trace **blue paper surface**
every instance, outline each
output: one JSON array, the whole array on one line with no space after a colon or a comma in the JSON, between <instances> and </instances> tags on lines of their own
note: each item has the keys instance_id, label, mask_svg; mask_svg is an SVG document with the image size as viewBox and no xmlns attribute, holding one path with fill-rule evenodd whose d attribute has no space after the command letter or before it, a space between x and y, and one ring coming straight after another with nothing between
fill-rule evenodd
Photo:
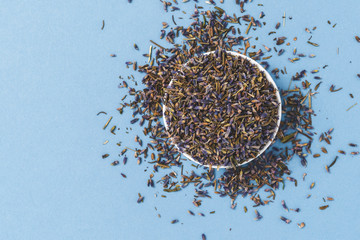
<instances>
[{"instance_id":1,"label":"blue paper surface","mask_svg":"<svg viewBox=\"0 0 360 240\"><path fill-rule=\"evenodd\" d=\"M162 22L172 23L171 17L174 13L177 24L185 25L191 22L188 18L194 7L194 2L179 5L185 12L165 13L159 0L134 0L130 5L127 0L87 1L3 0L0 4L0 113L0 239L14 240L19 239L150 239L200 239L203 232L209 239L358 239L360 232L359 176L360 158L348 155L341 157L337 150L353 151L347 144L351 142L359 143L360 128L358 122L360 115L360 105L346 112L346 108L359 101L360 79L356 76L360 71L359 46L354 37L360 34L359 19L360 2L356 0L338 1L294 1L278 0L256 1L246 6L247 13L257 16L264 10L266 26L255 33L260 40L251 39L251 44L270 46L275 35L268 36L278 21L282 25L275 36L287 36L291 43L282 57L273 56L269 61L272 67L287 68L288 75L282 75L276 82L280 88L287 88L292 75L304 69L318 69L323 82L312 102L317 116L312 120L318 134L334 127L332 146L326 146L329 152L316 159L308 158L308 168L303 168L296 158L289 165L294 177L298 179L298 187L287 181L285 190L276 190L276 200L269 206L256 208L264 218L257 222L250 198L238 198L236 210L230 209L230 200L213 195L197 209L192 203L194 190L190 187L179 192L166 194L167 198L159 197L164 193L159 185L154 190L145 185L153 166L145 163L137 167L135 158L129 154L128 165L110 166L111 161L121 160L116 142L122 141L123 146L135 147L134 136L139 135L146 142L142 129L129 124L130 112L120 116L116 110L126 91L117 87L120 81L119 76L126 78L132 74L140 84L143 75L126 68L124 62L137 60L140 66L148 61L140 55L149 51L150 40L167 45L159 40ZM314 59L305 58L293 64L288 61L294 46L299 53L316 54ZM216 4L230 13L241 14L235 1L226 0L224 4ZM299 213L284 211L280 200L285 200L289 208L302 208ZM331 170L331 174L326 173L324 166L330 164L337 154L340 158ZM333 84L344 89L330 94L329 87ZM115 117L105 132L102 128L110 116ZM114 124L121 128L115 136L109 130ZM281 215L293 220L288 226L280 220ZM312 34L311 41L320 44L318 48L305 43ZM324 203L322 197L332 196L336 201ZM144 202L137 205L138 193L145 196ZM314 149L318 149L326 143L314 141ZM308 73L308 80L313 84L317 83L312 74ZM331 206L322 212L318 207L327 204ZM306 222L304 230L297 227L300 222ZM111 156L105 160L100 157L108 152ZM282 26L284 11L287 17L285 26ZM309 190L311 182L316 182L315 189ZM193 217L187 213L188 208L197 215ZM173 219L180 219L178 224L169 224ZM100 111L106 111L108 115L95 115ZM132 131L126 135L126 127L133 127ZM140 51L134 50L133 43L139 45ZM302 182L302 174L307 172L306 180ZM201 6L213 8L202 1ZM308 34L304 28L308 28L314 33ZM243 206L247 206L248 212L244 214ZM189 171L191 163L185 163ZM106 26L101 30L103 19ZM120 173L126 174L128 178L123 178ZM200 211L205 217L198 216Z\"/></svg>"}]
</instances>

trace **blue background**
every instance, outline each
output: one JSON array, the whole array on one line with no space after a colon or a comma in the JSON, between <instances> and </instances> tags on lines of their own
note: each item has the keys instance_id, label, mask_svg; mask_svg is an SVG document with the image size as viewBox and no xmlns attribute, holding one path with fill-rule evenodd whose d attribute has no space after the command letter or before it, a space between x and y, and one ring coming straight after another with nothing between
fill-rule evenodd
<instances>
[{"instance_id":1,"label":"blue background","mask_svg":"<svg viewBox=\"0 0 360 240\"><path fill-rule=\"evenodd\" d=\"M158 42L162 21L171 22L171 13L165 13L159 0L134 0L131 5L125 0L98 1L94 0L62 1L34 0L1 0L0 5L0 196L0 239L201 239L202 232L210 239L358 239L360 233L359 174L360 164L359 157L341 156L329 175L323 167L332 161L340 148L349 152L348 142L359 143L359 129L360 105L346 112L346 108L359 101L360 79L355 76L360 70L360 45L353 37L360 34L359 0L335 1L295 1L277 0L257 1L246 6L247 12L258 16L261 10L265 12L267 25L253 33L260 37L259 41L252 40L251 44L269 44L276 35L267 36L277 22L282 22L283 12L294 18L278 30L277 36L287 36L292 44L281 58L274 57L268 61L273 66L286 66L289 74L281 77L276 84L287 89L291 75L303 69L312 70L319 67L323 83L313 101L317 115L313 123L318 133L334 127L332 146L327 146L329 154L316 159L309 158L307 169L301 166L297 158L288 165L299 182L298 187L287 181L285 190L277 190L275 202L269 206L257 208L263 216L262 221L254 221L255 213L249 198L237 200L238 207L234 210L230 209L230 200L215 196L210 200L205 200L199 209L192 205L194 190L190 187L175 194L166 194L167 198L155 197L154 193L163 194L161 186L154 189L145 186L150 171L143 173L150 165L144 163L137 167L135 157L129 157L128 165L110 166L111 161L120 159L116 156L120 150L115 143L122 140L123 146L136 146L133 140L136 134L143 135L139 129L124 133L132 114L119 115L116 110L125 91L117 88L119 75L125 77L133 73L139 83L142 75L125 68L125 61L136 60L141 64L147 60L140 55L149 51L150 39ZM294 46L305 54L315 53L318 57L311 59L307 58L293 64L287 60ZM115 136L101 129L109 116L115 116L110 126L116 124L120 129ZM239 7L229 0L225 0L225 4L218 6L240 15ZM304 29L315 27L312 41L320 44L319 49L305 43L310 36ZM301 213L285 212L279 203L283 198L290 208L301 207ZM336 198L327 210L321 211L317 208L324 204L322 198L328 196ZM177 12L175 16L189 16L193 9L193 3L180 4L188 15ZM328 91L331 83L344 89L333 94ZM191 216L186 212L188 208L196 213L203 212L206 216ZM278 218L282 215L291 219L292 223L287 225ZM138 192L145 196L145 202L137 205ZM314 154L323 145L314 140ZM189 23L189 20L175 18L179 25ZM95 116L101 110L108 112L108 116ZM303 221L307 224L300 230L296 224ZM334 28L327 24L327 20L338 24ZM140 52L133 49L134 42L140 46ZM314 189L308 189L313 180L317 183ZM172 219L179 219L179 224L169 224ZM107 160L100 157L105 153L111 154ZM305 171L308 175L304 183L301 179ZM245 215L242 206L247 206L249 210ZM294 45L292 40L295 35L299 39ZM121 171L127 175L126 180L120 176ZM102 20L105 20L105 29L101 30ZM186 163L187 170L191 170L190 163ZM306 195L312 193L312 197L306 200ZM307 79L314 84L319 80ZM348 93L353 93L355 98L351 99ZM263 2L263 8L256 5ZM325 63L330 66L323 70ZM216 214L208 214L215 209ZM105 140L111 141L103 146ZM116 54L116 59L109 55Z\"/></svg>"}]
</instances>

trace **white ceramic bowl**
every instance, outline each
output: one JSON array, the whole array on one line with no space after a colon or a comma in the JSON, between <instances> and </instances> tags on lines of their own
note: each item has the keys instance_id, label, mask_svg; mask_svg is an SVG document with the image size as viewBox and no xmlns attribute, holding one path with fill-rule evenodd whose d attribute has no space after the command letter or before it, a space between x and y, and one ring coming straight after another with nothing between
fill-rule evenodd
<instances>
[{"instance_id":1,"label":"white ceramic bowl","mask_svg":"<svg viewBox=\"0 0 360 240\"><path fill-rule=\"evenodd\" d=\"M274 81L270 75L261 65L251 58L233 51L227 51L229 54L243 58L247 60L251 63L256 66L263 72L264 72L267 79L273 86L276 90L276 94L278 102L279 102L278 117L277 125L273 136L267 143L259 152L257 156L255 158L251 158L242 163L237 165L238 166L244 165L259 157L274 141L276 137L280 125L281 119L281 99L279 91ZM209 165L204 165L200 163L194 159L188 154L184 152L181 152L183 155L192 161L200 165L202 165L206 167L209 167ZM168 126L166 122L165 117L166 106L164 104L163 109L163 113L164 125L167 130ZM219 165L221 166L213 165L211 166L214 168L229 168L232 166L227 166ZM209 52L203 54L206 55L214 53L214 51ZM171 81L169 85L170 86L171 85L173 81ZM175 146L179 149L177 145L175 143Z\"/></svg>"}]
</instances>

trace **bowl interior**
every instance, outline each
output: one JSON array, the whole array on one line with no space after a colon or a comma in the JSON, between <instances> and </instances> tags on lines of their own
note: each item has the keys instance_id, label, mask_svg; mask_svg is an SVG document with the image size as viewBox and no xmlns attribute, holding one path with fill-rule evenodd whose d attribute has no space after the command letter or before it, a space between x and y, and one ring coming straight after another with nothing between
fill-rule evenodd
<instances>
[{"instance_id":1,"label":"bowl interior","mask_svg":"<svg viewBox=\"0 0 360 240\"><path fill-rule=\"evenodd\" d=\"M247 60L252 64L256 66L260 69L260 71L264 72L267 79L273 86L276 90L276 96L279 104L278 115L278 119L275 131L273 136L267 143L259 152L256 157L252 158L249 159L244 162L238 164L237 166L245 165L246 164L252 161L257 158L263 153L266 151L266 150L274 141L278 132L281 120L281 99L279 91L274 81L270 75L261 65L251 58L236 52L231 51L227 51L227 53ZM202 165L206 167L210 167L211 166L202 164L194 159L193 157L186 153L179 150L183 155L192 161L200 165ZM163 105L163 116L165 129L168 129L168 125L166 121L165 110L166 112L166 107L167 106ZM212 167L217 168L230 168L231 166L216 165L212 165ZM204 53L204 55L208 55L213 53L216 51L212 51L210 52ZM169 86L171 86L173 81L173 79L169 84ZM175 146L179 149L177 145L175 143ZM187 62L183 65L186 66Z\"/></svg>"}]
</instances>

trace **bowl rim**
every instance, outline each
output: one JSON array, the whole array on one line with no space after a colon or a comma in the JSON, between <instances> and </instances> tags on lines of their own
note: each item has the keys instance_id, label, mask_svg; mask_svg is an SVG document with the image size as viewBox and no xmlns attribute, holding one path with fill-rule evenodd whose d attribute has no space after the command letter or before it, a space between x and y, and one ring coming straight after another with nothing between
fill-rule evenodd
<instances>
[{"instance_id":1,"label":"bowl rim","mask_svg":"<svg viewBox=\"0 0 360 240\"><path fill-rule=\"evenodd\" d=\"M275 142L276 136L280 127L282 112L282 104L280 94L280 92L275 82L269 73L257 62L251 58L237 52L231 51L226 51L227 53L247 60L252 64L259 68L265 75L268 81L272 84L276 91L276 96L279 103L278 110L278 119L275 131L273 136L259 152L254 158L251 158L244 162L238 164L237 167L247 164L256 159L266 151L273 142ZM202 166L210 168L210 167L215 168L230 168L233 166L213 165L206 165L199 162L194 159L193 157L186 153L181 151L177 145L172 143L178 150L183 155L190 160ZM168 129L168 125L167 125L165 116L166 106L164 103L162 108L163 112L163 120L166 131ZM216 51L212 51L204 53L201 55L208 55L213 53ZM172 84L173 80L171 80L168 86ZM183 65L186 66L187 62Z\"/></svg>"}]
</instances>

